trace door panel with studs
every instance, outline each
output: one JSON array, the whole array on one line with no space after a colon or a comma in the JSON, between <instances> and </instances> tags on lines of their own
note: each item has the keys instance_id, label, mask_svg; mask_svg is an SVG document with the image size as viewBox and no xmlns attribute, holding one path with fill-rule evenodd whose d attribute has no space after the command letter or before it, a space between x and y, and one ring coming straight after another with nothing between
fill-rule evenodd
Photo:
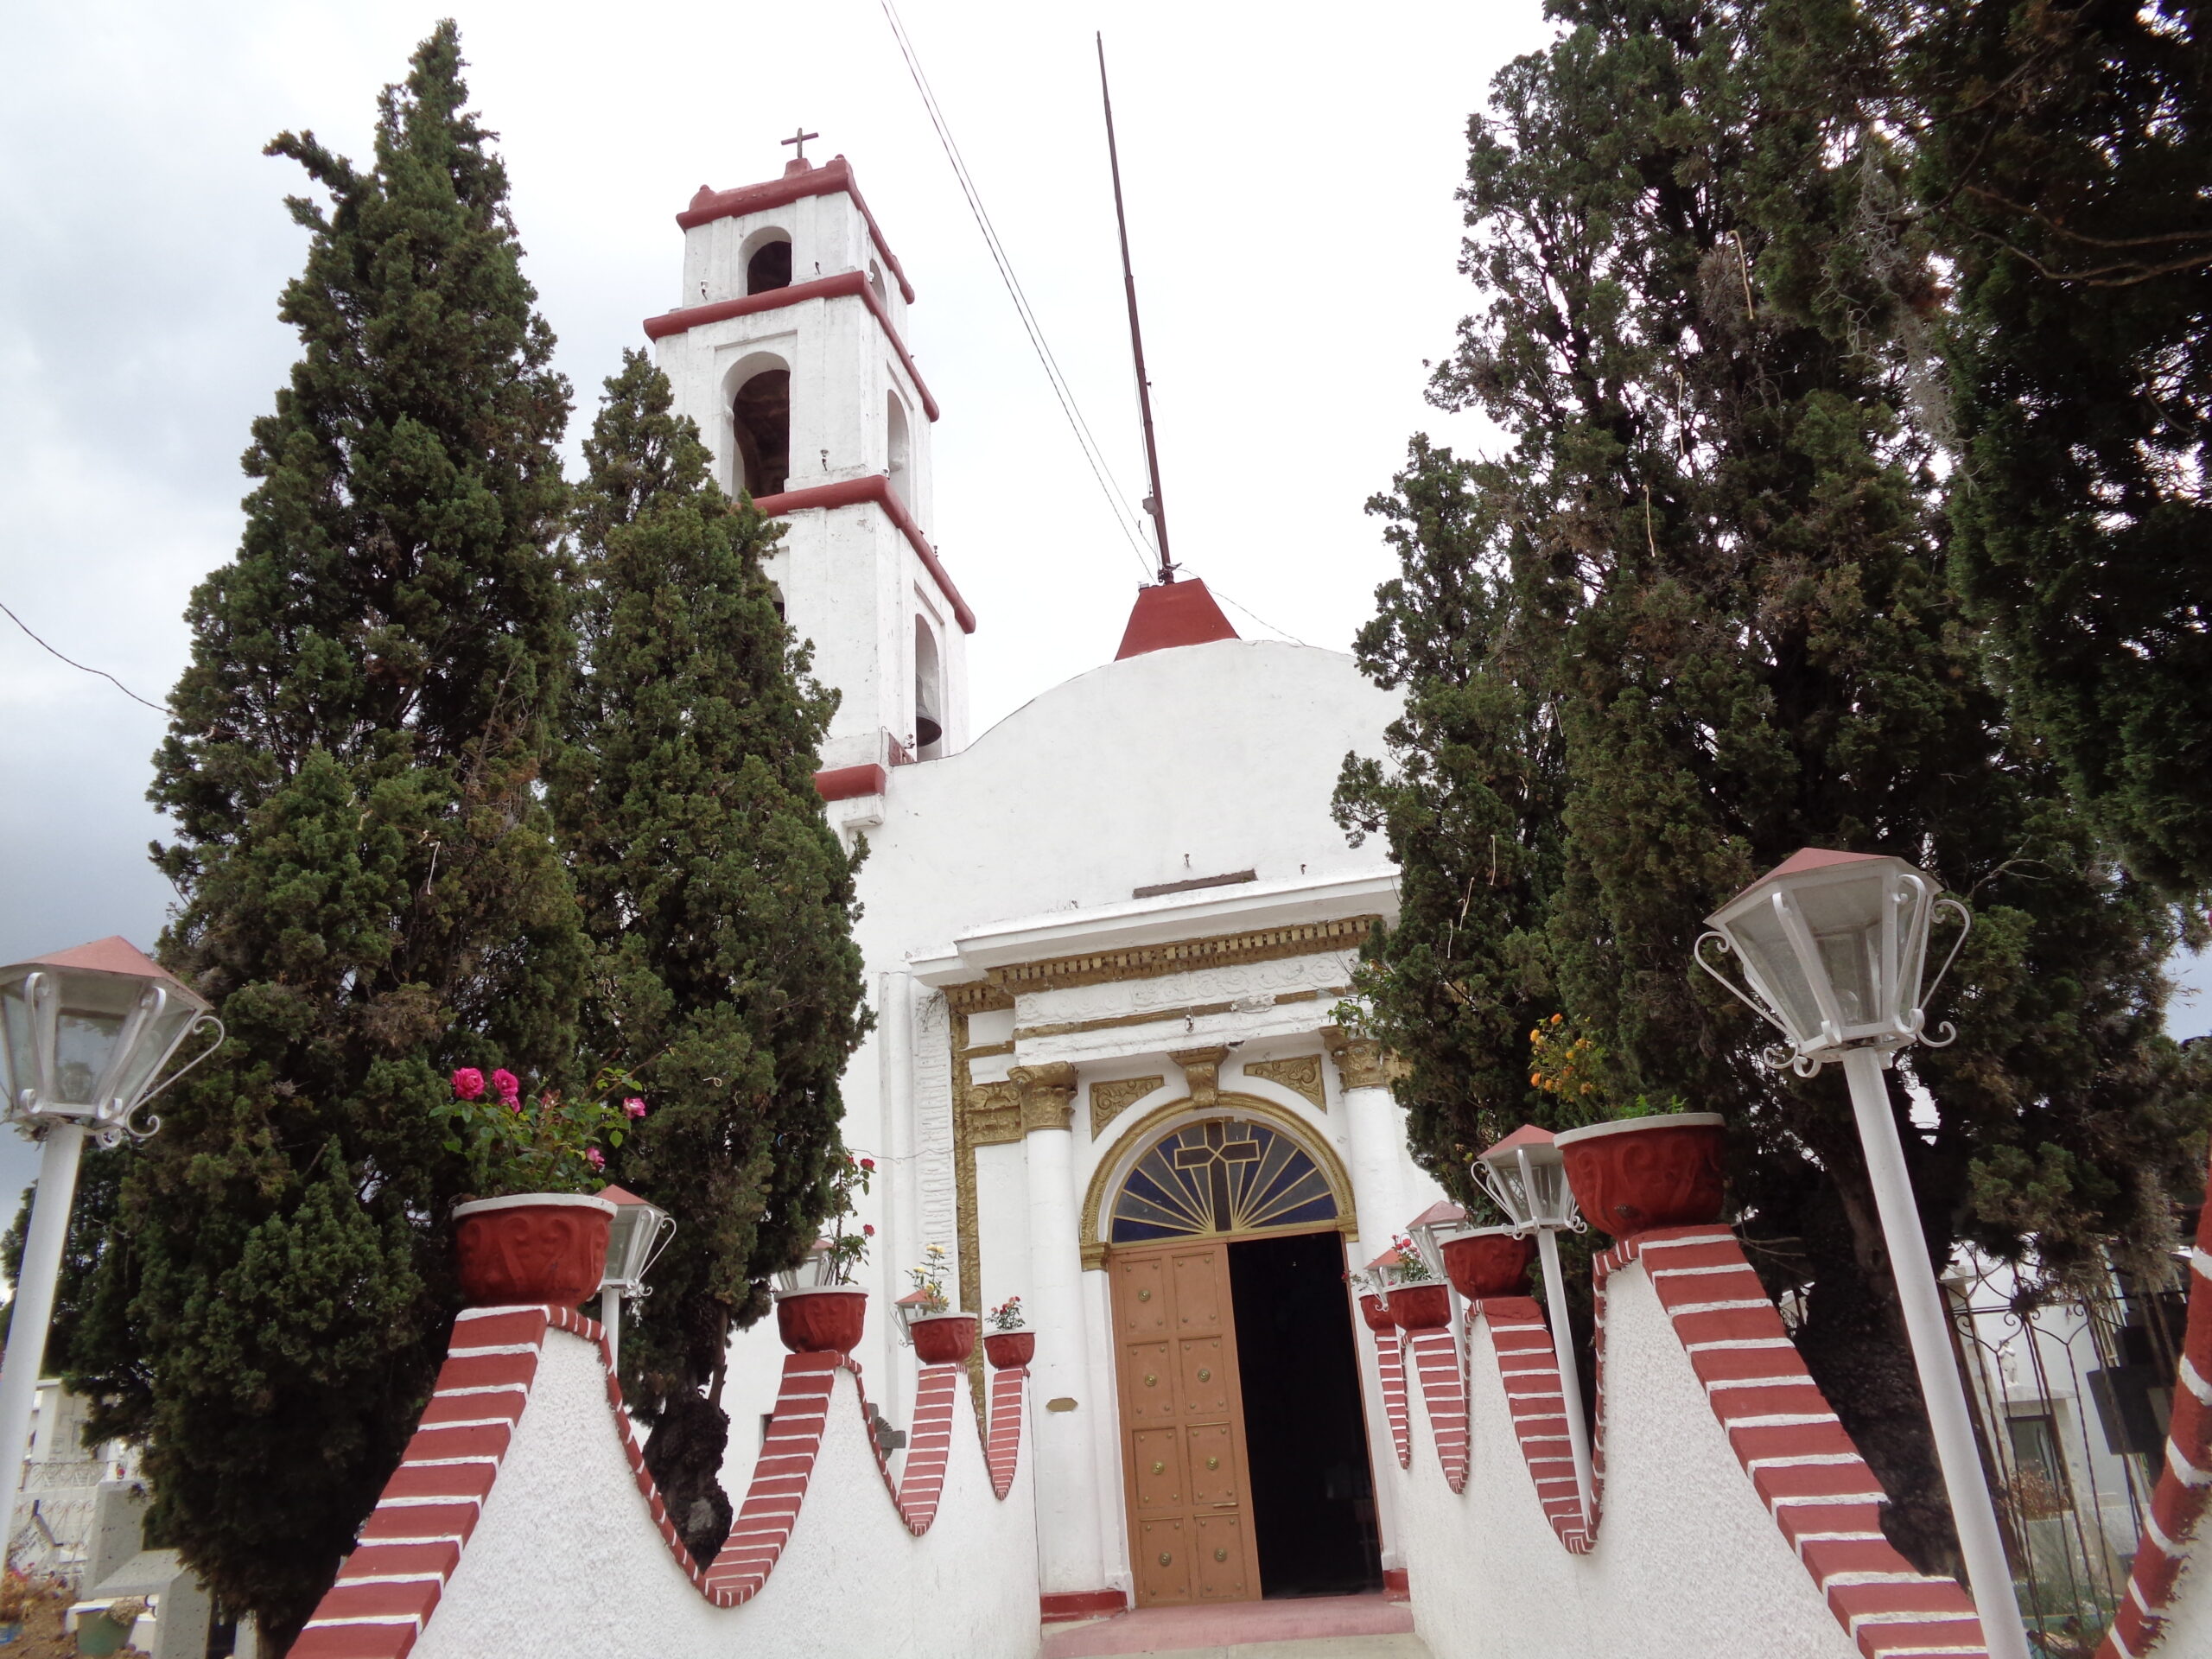
<instances>
[{"instance_id":1,"label":"door panel with studs","mask_svg":"<svg viewBox=\"0 0 2212 1659\"><path fill-rule=\"evenodd\" d=\"M1147 1248L1116 1247L1109 1257L1128 1509L1137 1602L1140 1606L1255 1599L1260 1590L1255 1546L1244 1505L1249 1481L1226 1239Z\"/></svg>"}]
</instances>

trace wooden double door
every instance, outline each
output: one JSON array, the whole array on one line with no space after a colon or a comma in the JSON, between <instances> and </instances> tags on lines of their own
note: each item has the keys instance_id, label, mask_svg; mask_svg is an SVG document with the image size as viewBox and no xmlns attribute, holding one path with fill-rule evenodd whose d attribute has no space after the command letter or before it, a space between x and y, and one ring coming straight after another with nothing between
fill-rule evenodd
<instances>
[{"instance_id":1,"label":"wooden double door","mask_svg":"<svg viewBox=\"0 0 2212 1659\"><path fill-rule=\"evenodd\" d=\"M1147 1248L1116 1248L1109 1256L1126 1495L1138 1606L1256 1599L1262 1592L1253 1520L1227 1239L1217 1237Z\"/></svg>"}]
</instances>

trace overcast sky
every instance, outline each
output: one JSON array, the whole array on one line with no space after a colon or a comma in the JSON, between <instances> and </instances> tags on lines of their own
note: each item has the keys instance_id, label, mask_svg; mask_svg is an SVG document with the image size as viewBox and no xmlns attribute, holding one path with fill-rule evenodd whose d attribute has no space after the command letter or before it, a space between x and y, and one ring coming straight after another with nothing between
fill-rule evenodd
<instances>
[{"instance_id":1,"label":"overcast sky","mask_svg":"<svg viewBox=\"0 0 2212 1659\"><path fill-rule=\"evenodd\" d=\"M1141 571L1071 441L928 124L876 0L627 3L80 0L0 14L0 599L56 647L159 703L188 654L181 613L193 584L233 552L244 485L236 461L296 353L274 308L304 248L281 199L305 186L294 165L259 153L279 130L302 128L365 162L377 95L440 15L459 16L474 105L500 137L531 276L579 400L569 448L643 317L677 302L681 238L672 218L702 182L719 188L776 176L797 126L820 132L810 155L845 154L918 292L909 343L944 411L935 436L939 547L982 626L969 644L976 729L1112 652ZM1131 500L1143 493L1090 31L1106 33L1173 539L1184 564L1215 586L1241 631L1345 647L1388 569L1365 498L1385 486L1415 429L1472 447L1484 434L1423 404L1424 359L1445 355L1471 292L1455 270L1465 122L1497 66L1544 38L1538 0L1413 0L1358 10L1240 4L906 0L900 12L1052 346ZM0 617L0 961L115 932L150 947L172 894L143 855L161 825L142 798L162 717L47 655ZM0 1192L16 1188L25 1150L0 1142Z\"/></svg>"}]
</instances>

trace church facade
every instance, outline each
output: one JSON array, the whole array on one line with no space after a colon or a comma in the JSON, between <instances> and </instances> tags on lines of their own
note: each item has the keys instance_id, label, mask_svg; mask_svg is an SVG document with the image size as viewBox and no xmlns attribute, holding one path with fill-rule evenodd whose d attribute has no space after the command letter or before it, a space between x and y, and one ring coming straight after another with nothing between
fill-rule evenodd
<instances>
[{"instance_id":1,"label":"church facade","mask_svg":"<svg viewBox=\"0 0 2212 1659\"><path fill-rule=\"evenodd\" d=\"M1392 1455L1381 1382L1343 1280L1441 1194L1411 1160L1378 1052L1338 1019L1361 940L1395 913L1395 872L1375 848L1351 849L1328 811L1342 757L1377 753L1396 705L1339 652L1238 639L1199 582L1140 589L1117 660L1087 668L981 734L969 725L965 652L978 620L933 549L929 432L939 412L901 337L913 291L842 157L737 190L701 190L685 213L681 303L646 323L678 402L713 448L720 480L788 525L768 571L821 678L843 694L817 783L841 835L868 839L860 933L878 1026L845 1077L846 1144L874 1161L868 1336L856 1352L880 1400L912 1399L916 1367L892 1308L930 1244L949 1253L960 1308L978 1313L1017 1296L1038 1344L1030 1374L1039 1585L1047 1614L1377 1588L1402 1561L1382 1462ZM723 1401L734 1424L725 1488L744 1491L781 1376L782 1349L766 1324L735 1341Z\"/></svg>"}]
</instances>

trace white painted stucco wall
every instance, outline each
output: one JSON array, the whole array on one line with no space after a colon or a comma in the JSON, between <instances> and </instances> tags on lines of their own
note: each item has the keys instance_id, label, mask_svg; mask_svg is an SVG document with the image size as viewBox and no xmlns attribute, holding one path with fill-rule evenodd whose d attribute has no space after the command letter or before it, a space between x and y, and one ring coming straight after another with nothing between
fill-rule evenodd
<instances>
[{"instance_id":1,"label":"white painted stucco wall","mask_svg":"<svg viewBox=\"0 0 2212 1659\"><path fill-rule=\"evenodd\" d=\"M1381 1472L1394 1484L1418 1630L1436 1659L1554 1659L1567 1653L1593 1659L1853 1659L1856 1652L1742 1471L1641 1263L1616 1271L1606 1284L1606 1478L1598 1544L1587 1556L1565 1551L1541 1512L1516 1440L1486 1325L1478 1327L1470 1357L1470 1471L1463 1495L1451 1493L1440 1468L1418 1381L1408 1381L1412 1466L1402 1474L1392 1459Z\"/></svg>"},{"instance_id":2,"label":"white painted stucco wall","mask_svg":"<svg viewBox=\"0 0 2212 1659\"><path fill-rule=\"evenodd\" d=\"M713 1608L674 1562L633 1480L607 1406L605 1373L591 1344L558 1329L548 1332L530 1400L470 1542L414 1653L417 1659L483 1659L483 1656L589 1653L600 1659L666 1659L678 1654L773 1655L779 1659L1030 1659L1039 1649L1033 1515L1027 1482L1018 1477L1006 1500L994 1498L965 1390L956 1403L950 1460L934 1526L917 1539L900 1519L873 1460L852 1376L836 1374L823 1442L797 1522L775 1569L756 1598L734 1609Z\"/></svg>"}]
</instances>

